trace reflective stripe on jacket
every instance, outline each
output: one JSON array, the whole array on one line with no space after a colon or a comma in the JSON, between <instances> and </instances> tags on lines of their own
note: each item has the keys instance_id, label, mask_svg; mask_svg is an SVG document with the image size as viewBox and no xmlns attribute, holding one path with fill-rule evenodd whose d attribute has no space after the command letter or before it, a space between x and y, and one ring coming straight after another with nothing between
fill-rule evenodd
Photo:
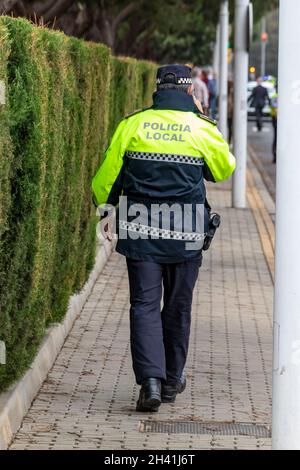
<instances>
[{"instance_id":1,"label":"reflective stripe on jacket","mask_svg":"<svg viewBox=\"0 0 300 470\"><path fill-rule=\"evenodd\" d=\"M278 93L276 92L272 94L270 101L270 111L271 117L275 118L277 117L278 109Z\"/></svg>"}]
</instances>

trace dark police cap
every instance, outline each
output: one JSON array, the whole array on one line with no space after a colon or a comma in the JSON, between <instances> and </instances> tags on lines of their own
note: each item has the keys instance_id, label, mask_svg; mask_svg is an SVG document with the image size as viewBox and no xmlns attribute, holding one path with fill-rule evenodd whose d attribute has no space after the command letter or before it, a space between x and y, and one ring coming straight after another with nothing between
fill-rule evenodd
<instances>
[{"instance_id":1,"label":"dark police cap","mask_svg":"<svg viewBox=\"0 0 300 470\"><path fill-rule=\"evenodd\" d=\"M159 85L170 83L173 83L177 85L188 85L192 84L191 72L191 68L185 65L174 64L172 65L166 65L158 68L157 74L157 78L156 82L158 86Z\"/></svg>"}]
</instances>

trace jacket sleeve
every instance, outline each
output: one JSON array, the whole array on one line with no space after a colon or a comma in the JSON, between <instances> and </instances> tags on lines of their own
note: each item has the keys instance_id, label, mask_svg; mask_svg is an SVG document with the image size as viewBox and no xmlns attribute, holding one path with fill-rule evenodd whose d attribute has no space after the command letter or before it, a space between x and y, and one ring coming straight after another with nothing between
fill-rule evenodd
<instances>
[{"instance_id":1,"label":"jacket sleeve","mask_svg":"<svg viewBox=\"0 0 300 470\"><path fill-rule=\"evenodd\" d=\"M109 146L105 153L104 160L93 179L92 183L93 199L97 206L107 203L114 205L117 205L118 199L122 191L122 177L124 170L124 159L123 159L126 148L124 144L123 132L126 126L127 120L123 119L117 128Z\"/></svg>"},{"instance_id":2,"label":"jacket sleeve","mask_svg":"<svg viewBox=\"0 0 300 470\"><path fill-rule=\"evenodd\" d=\"M228 144L223 138L219 130L215 126L211 125L206 130L206 150L204 160L204 176L207 180L217 182L223 181L229 178L235 169L236 165L235 157L230 153Z\"/></svg>"}]
</instances>

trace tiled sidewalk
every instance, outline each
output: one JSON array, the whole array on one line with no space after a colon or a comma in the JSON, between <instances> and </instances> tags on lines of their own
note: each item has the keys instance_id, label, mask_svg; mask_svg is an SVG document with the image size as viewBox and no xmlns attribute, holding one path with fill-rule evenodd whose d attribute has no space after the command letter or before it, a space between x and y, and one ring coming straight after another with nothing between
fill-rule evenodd
<instances>
[{"instance_id":1,"label":"tiled sidewalk","mask_svg":"<svg viewBox=\"0 0 300 470\"><path fill-rule=\"evenodd\" d=\"M243 449L270 448L270 439L245 436L227 436L207 434L144 433L140 424L141 420L202 421L270 424L271 403L272 304L273 287L252 210L235 210L230 208L230 192L227 186L212 186L209 190L209 199L214 209L222 214L222 226L213 243L213 248L206 253L195 292L193 306L193 320L189 356L186 369L188 382L187 389L173 405L163 404L158 413L153 415L139 414L134 411L139 388L134 383L130 356L128 310L128 282L124 259L114 252L98 280L80 318L76 322L46 381L41 389L11 446L12 449L208 449L212 448Z\"/></svg>"}]
</instances>

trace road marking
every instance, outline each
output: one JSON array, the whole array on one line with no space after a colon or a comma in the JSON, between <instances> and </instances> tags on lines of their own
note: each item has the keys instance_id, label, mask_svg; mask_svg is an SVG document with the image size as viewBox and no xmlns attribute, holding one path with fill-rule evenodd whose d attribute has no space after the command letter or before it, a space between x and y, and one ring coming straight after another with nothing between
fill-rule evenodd
<instances>
[{"instance_id":1,"label":"road marking","mask_svg":"<svg viewBox=\"0 0 300 470\"><path fill-rule=\"evenodd\" d=\"M261 177L266 187L274 202L275 202L275 185L273 181L269 175L264 168L262 163L261 162L261 161L256 154L252 145L248 143L248 153L251 158Z\"/></svg>"}]
</instances>

